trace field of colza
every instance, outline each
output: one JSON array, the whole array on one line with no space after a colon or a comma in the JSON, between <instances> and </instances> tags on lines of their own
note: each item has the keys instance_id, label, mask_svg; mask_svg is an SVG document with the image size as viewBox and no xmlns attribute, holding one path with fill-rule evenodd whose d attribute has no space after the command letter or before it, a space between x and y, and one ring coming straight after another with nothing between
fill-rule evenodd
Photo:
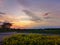
<instances>
[{"instance_id":1,"label":"field of colza","mask_svg":"<svg viewBox=\"0 0 60 45\"><path fill-rule=\"evenodd\" d=\"M3 41L3 45L60 45L60 36L58 35L48 35L36 34L30 33L32 34L16 34L9 37L5 37Z\"/></svg>"}]
</instances>

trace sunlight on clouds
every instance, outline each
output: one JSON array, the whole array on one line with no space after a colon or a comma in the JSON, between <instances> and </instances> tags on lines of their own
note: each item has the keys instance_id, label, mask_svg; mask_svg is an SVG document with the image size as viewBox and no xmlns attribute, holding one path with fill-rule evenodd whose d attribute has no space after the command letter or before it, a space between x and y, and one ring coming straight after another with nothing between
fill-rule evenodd
<instances>
[{"instance_id":1,"label":"sunlight on clouds","mask_svg":"<svg viewBox=\"0 0 60 45\"><path fill-rule=\"evenodd\" d=\"M13 24L12 28L30 28L42 26L60 26L60 4L59 6L60 3L60 2L56 1L58 0L53 1L55 0L52 1L48 0L50 1L46 0L48 1L40 0L18 0L20 1L16 0L0 0L0 22L9 22ZM6 1L6 2L5 3L5 1ZM5 13L7 14L4 14Z\"/></svg>"},{"instance_id":2,"label":"sunlight on clouds","mask_svg":"<svg viewBox=\"0 0 60 45\"><path fill-rule=\"evenodd\" d=\"M0 19L0 22L4 22L4 20Z\"/></svg>"},{"instance_id":3,"label":"sunlight on clouds","mask_svg":"<svg viewBox=\"0 0 60 45\"><path fill-rule=\"evenodd\" d=\"M13 26L12 27L24 28L27 28L31 26L32 25L34 25L34 22L32 21L20 21L18 22L13 22Z\"/></svg>"},{"instance_id":4,"label":"sunlight on clouds","mask_svg":"<svg viewBox=\"0 0 60 45\"><path fill-rule=\"evenodd\" d=\"M17 16L14 18L18 21L30 20L30 17L26 15L19 15L21 16Z\"/></svg>"}]
</instances>

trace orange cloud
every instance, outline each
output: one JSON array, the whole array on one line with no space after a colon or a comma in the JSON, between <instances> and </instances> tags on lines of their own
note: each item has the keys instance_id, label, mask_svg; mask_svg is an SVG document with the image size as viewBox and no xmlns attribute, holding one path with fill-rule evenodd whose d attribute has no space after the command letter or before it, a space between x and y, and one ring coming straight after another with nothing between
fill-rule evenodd
<instances>
[{"instance_id":1,"label":"orange cloud","mask_svg":"<svg viewBox=\"0 0 60 45\"><path fill-rule=\"evenodd\" d=\"M19 28L23 29L21 28L25 29L24 28L32 27L32 25L36 24L32 21L20 21L18 22L13 22L13 26L12 27Z\"/></svg>"}]
</instances>

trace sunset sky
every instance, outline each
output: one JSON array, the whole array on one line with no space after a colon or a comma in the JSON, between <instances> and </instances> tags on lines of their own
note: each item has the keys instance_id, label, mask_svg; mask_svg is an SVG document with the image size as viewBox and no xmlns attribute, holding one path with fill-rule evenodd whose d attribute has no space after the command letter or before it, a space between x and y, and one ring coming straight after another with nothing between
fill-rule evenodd
<instances>
[{"instance_id":1,"label":"sunset sky","mask_svg":"<svg viewBox=\"0 0 60 45\"><path fill-rule=\"evenodd\" d=\"M60 0L0 0L0 25L4 22L8 22L12 23L12 28L16 28L27 29L31 29L34 28L32 29L45 28L49 28L54 27L52 28L56 27L54 28L60 28Z\"/></svg>"}]
</instances>

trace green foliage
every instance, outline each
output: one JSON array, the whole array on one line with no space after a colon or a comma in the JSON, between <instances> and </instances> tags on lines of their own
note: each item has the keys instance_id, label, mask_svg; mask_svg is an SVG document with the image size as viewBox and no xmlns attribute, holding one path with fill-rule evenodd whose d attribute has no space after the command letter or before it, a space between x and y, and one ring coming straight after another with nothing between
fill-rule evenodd
<instances>
[{"instance_id":1,"label":"green foliage","mask_svg":"<svg viewBox=\"0 0 60 45\"><path fill-rule=\"evenodd\" d=\"M12 37L8 37L4 38L3 43L5 45L60 45L60 36L50 36L38 34L17 34L15 35L10 36Z\"/></svg>"},{"instance_id":2,"label":"green foliage","mask_svg":"<svg viewBox=\"0 0 60 45\"><path fill-rule=\"evenodd\" d=\"M55 29L0 29L0 33L3 32L13 32L24 33L35 33L46 34L60 34L60 29L57 29L53 28Z\"/></svg>"}]
</instances>

